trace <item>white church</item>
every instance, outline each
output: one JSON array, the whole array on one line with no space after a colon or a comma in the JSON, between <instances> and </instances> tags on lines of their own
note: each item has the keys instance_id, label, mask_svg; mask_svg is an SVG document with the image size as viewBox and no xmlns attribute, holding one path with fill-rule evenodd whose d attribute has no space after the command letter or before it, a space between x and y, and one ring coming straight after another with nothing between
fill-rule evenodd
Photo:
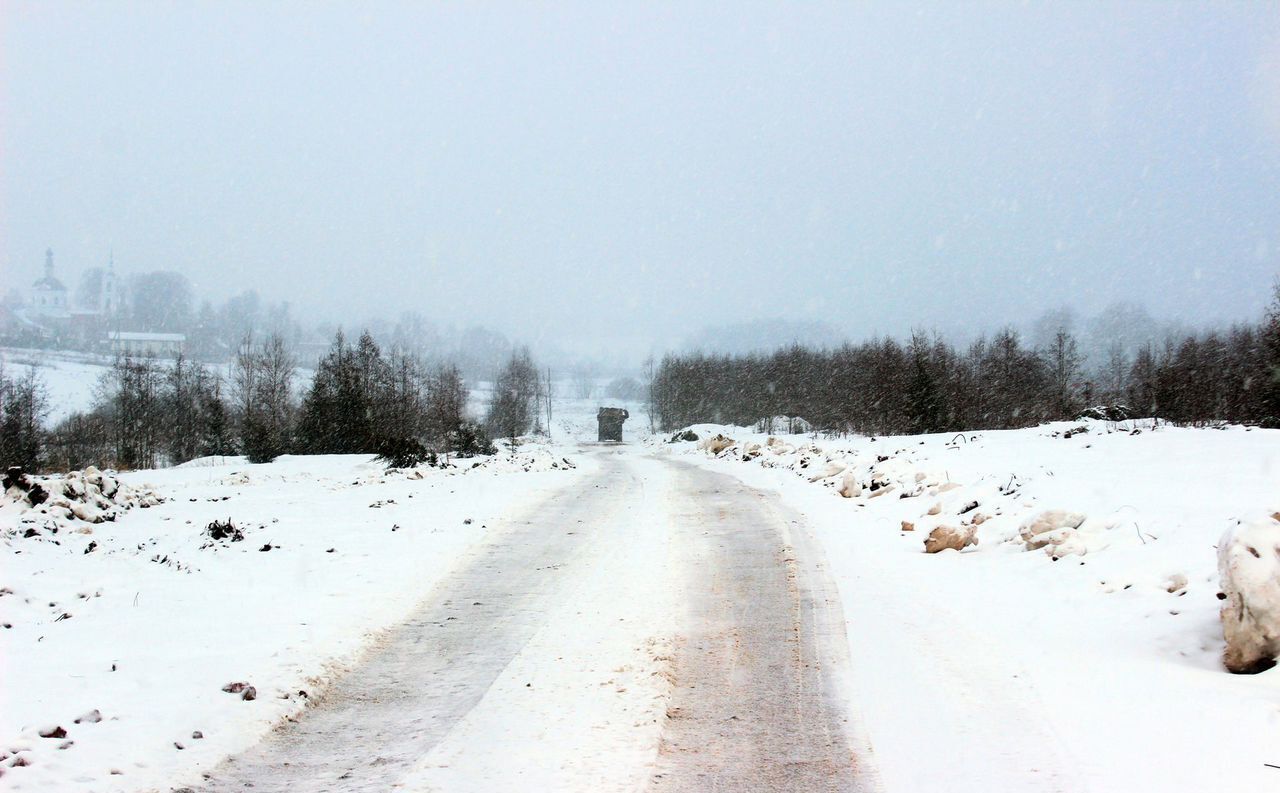
<instances>
[{"instance_id":1,"label":"white church","mask_svg":"<svg viewBox=\"0 0 1280 793\"><path fill-rule=\"evenodd\" d=\"M45 258L44 275L32 285L31 293L27 301L25 314L32 319L57 320L70 318L68 291L64 284L54 275L53 251L47 248Z\"/></svg>"},{"instance_id":2,"label":"white church","mask_svg":"<svg viewBox=\"0 0 1280 793\"><path fill-rule=\"evenodd\" d=\"M119 328L122 304L120 284L114 271L114 256L110 257L106 269L96 281L89 279L74 302L67 287L55 274L53 251L46 251L43 275L33 283L26 299L12 313L11 324L18 333L63 345L73 346L86 351L167 356L180 353L185 345L185 336L181 334L147 333L124 331Z\"/></svg>"}]
</instances>

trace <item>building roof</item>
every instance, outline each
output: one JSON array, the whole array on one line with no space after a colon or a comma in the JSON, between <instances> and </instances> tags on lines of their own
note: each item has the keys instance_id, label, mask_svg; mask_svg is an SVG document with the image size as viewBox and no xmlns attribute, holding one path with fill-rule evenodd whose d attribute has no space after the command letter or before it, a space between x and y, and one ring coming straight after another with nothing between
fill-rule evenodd
<instances>
[{"instance_id":1,"label":"building roof","mask_svg":"<svg viewBox=\"0 0 1280 793\"><path fill-rule=\"evenodd\" d=\"M33 289L40 290L48 290L67 291L66 287L55 277L51 275L46 275L36 281L33 285Z\"/></svg>"},{"instance_id":2,"label":"building roof","mask_svg":"<svg viewBox=\"0 0 1280 793\"><path fill-rule=\"evenodd\" d=\"M108 334L108 341L166 342L185 342L185 334L165 333L130 332L112 332Z\"/></svg>"}]
</instances>

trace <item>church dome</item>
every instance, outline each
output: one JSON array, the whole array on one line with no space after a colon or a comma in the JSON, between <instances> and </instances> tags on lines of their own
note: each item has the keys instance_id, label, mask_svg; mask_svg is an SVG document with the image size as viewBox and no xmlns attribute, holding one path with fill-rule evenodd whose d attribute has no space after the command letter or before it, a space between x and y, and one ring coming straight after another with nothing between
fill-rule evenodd
<instances>
[{"instance_id":1,"label":"church dome","mask_svg":"<svg viewBox=\"0 0 1280 793\"><path fill-rule=\"evenodd\" d=\"M49 275L39 279L33 284L33 288L39 290L51 290L66 291L66 287L55 277Z\"/></svg>"},{"instance_id":2,"label":"church dome","mask_svg":"<svg viewBox=\"0 0 1280 793\"><path fill-rule=\"evenodd\" d=\"M53 274L53 254L49 249L46 253L45 275L33 283L33 289L37 291L56 291L67 292L66 287Z\"/></svg>"}]
</instances>

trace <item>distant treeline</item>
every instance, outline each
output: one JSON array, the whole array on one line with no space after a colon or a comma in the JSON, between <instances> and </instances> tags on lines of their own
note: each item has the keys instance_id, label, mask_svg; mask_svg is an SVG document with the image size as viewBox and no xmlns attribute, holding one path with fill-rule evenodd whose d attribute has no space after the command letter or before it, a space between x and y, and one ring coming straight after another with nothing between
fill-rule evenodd
<instances>
[{"instance_id":1,"label":"distant treeline","mask_svg":"<svg viewBox=\"0 0 1280 793\"><path fill-rule=\"evenodd\" d=\"M466 456L495 451L489 438L516 438L540 427L538 404L544 388L526 348L516 350L498 374L483 424L467 415L467 389L457 365L423 363L418 357L396 350L384 352L367 332L353 345L339 332L306 389L298 393L295 360L281 335L243 341L225 379L214 368L185 359L117 358L98 383L92 409L72 415L47 432L41 425L48 412L48 397L34 370L18 380L0 373L0 465L20 465L29 470L67 470L93 465L127 470L176 464L199 457L244 454L253 462L264 462L286 453L366 453L383 455L390 464L411 465L448 455Z\"/></svg>"},{"instance_id":2,"label":"distant treeline","mask_svg":"<svg viewBox=\"0 0 1280 793\"><path fill-rule=\"evenodd\" d=\"M1027 427L1049 420L1073 419L1090 407L1105 406L1109 416L1156 417L1184 425L1223 421L1280 427L1280 290L1262 323L1236 326L1225 332L1203 332L1140 348L1131 358L1115 346L1104 361L1086 371L1075 336L1061 328L1040 348L1026 347L1012 328L959 349L939 336L916 333L905 344L889 338L820 351L794 346L774 353L731 357L699 354L669 355L659 364L651 383L651 408L662 430L671 430L699 422L752 426L776 416L803 417L817 430L841 433L898 434Z\"/></svg>"},{"instance_id":3,"label":"distant treeline","mask_svg":"<svg viewBox=\"0 0 1280 793\"><path fill-rule=\"evenodd\" d=\"M98 323L70 322L45 318L36 323L5 322L0 315L0 345L46 349L67 349L99 354L103 349L105 336L114 330L185 334L184 354L195 361L224 363L233 359L242 338L249 333L281 336L306 367L312 367L338 326L327 320L305 327L287 301L268 303L252 288L217 303L200 297L186 276L172 271L143 272L119 278L110 286L115 275L102 267L86 269L71 296L71 306L83 312L81 318L97 316ZM406 311L393 319L380 315L367 322L367 332L384 346L397 348L425 360L453 362L465 376L489 377L517 347L500 332L481 326L459 328L440 326L416 311Z\"/></svg>"}]
</instances>

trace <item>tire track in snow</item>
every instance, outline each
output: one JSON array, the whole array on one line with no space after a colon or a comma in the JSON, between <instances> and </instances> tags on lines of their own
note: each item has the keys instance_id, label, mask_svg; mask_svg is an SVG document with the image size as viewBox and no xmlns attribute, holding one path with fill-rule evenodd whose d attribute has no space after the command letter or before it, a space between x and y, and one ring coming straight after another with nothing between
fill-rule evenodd
<instances>
[{"instance_id":1,"label":"tire track in snow","mask_svg":"<svg viewBox=\"0 0 1280 793\"><path fill-rule=\"evenodd\" d=\"M848 661L843 617L833 584L795 548L787 517L781 515L770 498L730 477L677 462L680 481L671 510L677 521L676 540L687 547L684 629L676 641L675 683L650 788L657 791L852 791L876 789L873 771L861 769L852 747L846 704L838 692L838 667Z\"/></svg>"},{"instance_id":2,"label":"tire track in snow","mask_svg":"<svg viewBox=\"0 0 1280 793\"><path fill-rule=\"evenodd\" d=\"M571 490L562 490L498 531L433 588L423 606L405 623L388 633L358 665L333 683L328 693L295 721L281 726L257 746L217 767L201 790L213 793L251 789L258 793L320 793L324 791L390 791L484 697L489 687L541 626L575 568L575 558L600 537L597 529L639 486L620 459L602 456L602 470Z\"/></svg>"}]
</instances>

